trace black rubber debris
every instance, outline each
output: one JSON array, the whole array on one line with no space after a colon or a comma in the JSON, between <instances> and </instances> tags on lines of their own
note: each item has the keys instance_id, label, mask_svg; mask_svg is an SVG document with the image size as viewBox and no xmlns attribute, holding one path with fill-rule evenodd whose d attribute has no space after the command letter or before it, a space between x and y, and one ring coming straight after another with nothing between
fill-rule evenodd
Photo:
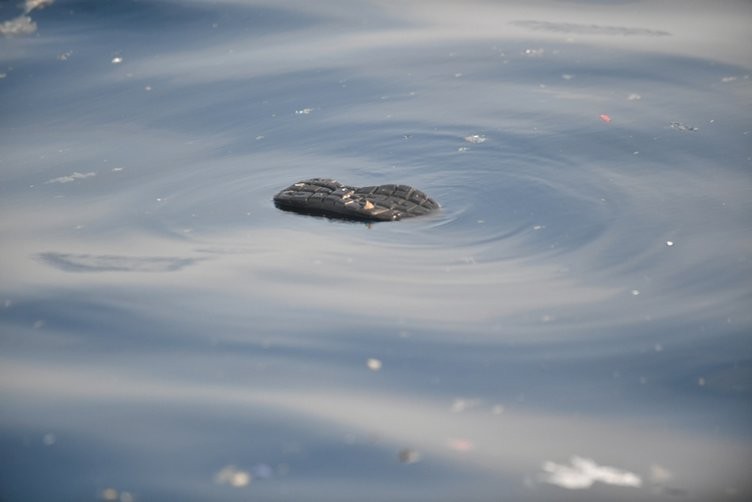
<instances>
[{"instance_id":1,"label":"black rubber debris","mask_svg":"<svg viewBox=\"0 0 752 502\"><path fill-rule=\"evenodd\" d=\"M439 204L421 191L406 185L395 185L391 184L375 186L359 187L346 186L332 179L315 178L298 182L284 189L274 196L274 203L280 209L304 214L324 216L331 218L359 221L393 221L427 214L439 208Z\"/></svg>"}]
</instances>

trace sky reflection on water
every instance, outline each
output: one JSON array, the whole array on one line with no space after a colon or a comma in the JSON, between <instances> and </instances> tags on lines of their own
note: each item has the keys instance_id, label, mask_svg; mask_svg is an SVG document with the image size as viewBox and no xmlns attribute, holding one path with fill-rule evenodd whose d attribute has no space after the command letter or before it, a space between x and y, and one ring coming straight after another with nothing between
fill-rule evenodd
<instances>
[{"instance_id":1,"label":"sky reflection on water","mask_svg":"<svg viewBox=\"0 0 752 502\"><path fill-rule=\"evenodd\" d=\"M698 1L678 9L674 2L537 2L514 5L489 2L363 2L351 10L336 2L201 1L99 2L61 1L1 7L4 38L0 40L0 228L4 260L0 270L0 497L6 500L246 500L567 500L744 499L750 493L750 388L752 164L749 3L732 1L711 9ZM357 185L396 182L414 184L443 204L439 214L392 224L350 224L280 212L271 203L272 194L292 182L318 175Z\"/></svg>"}]
</instances>

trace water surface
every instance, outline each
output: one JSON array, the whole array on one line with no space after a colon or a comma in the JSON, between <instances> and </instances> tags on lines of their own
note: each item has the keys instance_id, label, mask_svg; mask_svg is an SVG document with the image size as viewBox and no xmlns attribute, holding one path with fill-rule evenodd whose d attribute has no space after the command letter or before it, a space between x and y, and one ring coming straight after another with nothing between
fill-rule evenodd
<instances>
[{"instance_id":1,"label":"water surface","mask_svg":"<svg viewBox=\"0 0 752 502\"><path fill-rule=\"evenodd\" d=\"M743 0L710 7L701 2L482 2L46 1L0 6L0 227L3 258L0 270L0 498L7 500L724 500L750 497L752 346L752 261L752 112L751 6ZM297 180L319 176L355 185L402 183L416 186L442 203L436 215L396 223L354 224L281 212L270 202L274 193Z\"/></svg>"}]
</instances>

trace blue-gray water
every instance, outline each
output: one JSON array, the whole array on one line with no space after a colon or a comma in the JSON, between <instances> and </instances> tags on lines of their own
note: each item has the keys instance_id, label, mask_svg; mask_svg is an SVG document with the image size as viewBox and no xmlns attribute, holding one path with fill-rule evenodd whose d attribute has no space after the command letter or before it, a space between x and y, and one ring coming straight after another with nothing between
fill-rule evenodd
<instances>
[{"instance_id":1,"label":"blue-gray water","mask_svg":"<svg viewBox=\"0 0 752 502\"><path fill-rule=\"evenodd\" d=\"M0 3L0 460L0 500L269 500L312 501L391 500L745 500L752 496L752 118L752 5L744 0L724 3L631 1L441 2L26 0ZM442 203L439 214L396 223L350 224L280 212L270 201L275 192L297 180L319 176L357 185L397 182L415 185Z\"/></svg>"}]
</instances>

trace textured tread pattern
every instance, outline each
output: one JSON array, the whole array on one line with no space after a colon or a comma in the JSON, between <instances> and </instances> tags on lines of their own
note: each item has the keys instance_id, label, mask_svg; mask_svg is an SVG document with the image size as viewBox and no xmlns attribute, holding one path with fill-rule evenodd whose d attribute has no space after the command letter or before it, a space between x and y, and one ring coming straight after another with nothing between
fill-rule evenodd
<instances>
[{"instance_id":1,"label":"textured tread pattern","mask_svg":"<svg viewBox=\"0 0 752 502\"><path fill-rule=\"evenodd\" d=\"M359 187L350 187L331 179L315 178L298 182L284 189L274 196L274 204L281 209L301 213L358 221L393 221L426 214L439 208L439 204L424 193L410 186L389 184L377 186Z\"/></svg>"}]
</instances>

